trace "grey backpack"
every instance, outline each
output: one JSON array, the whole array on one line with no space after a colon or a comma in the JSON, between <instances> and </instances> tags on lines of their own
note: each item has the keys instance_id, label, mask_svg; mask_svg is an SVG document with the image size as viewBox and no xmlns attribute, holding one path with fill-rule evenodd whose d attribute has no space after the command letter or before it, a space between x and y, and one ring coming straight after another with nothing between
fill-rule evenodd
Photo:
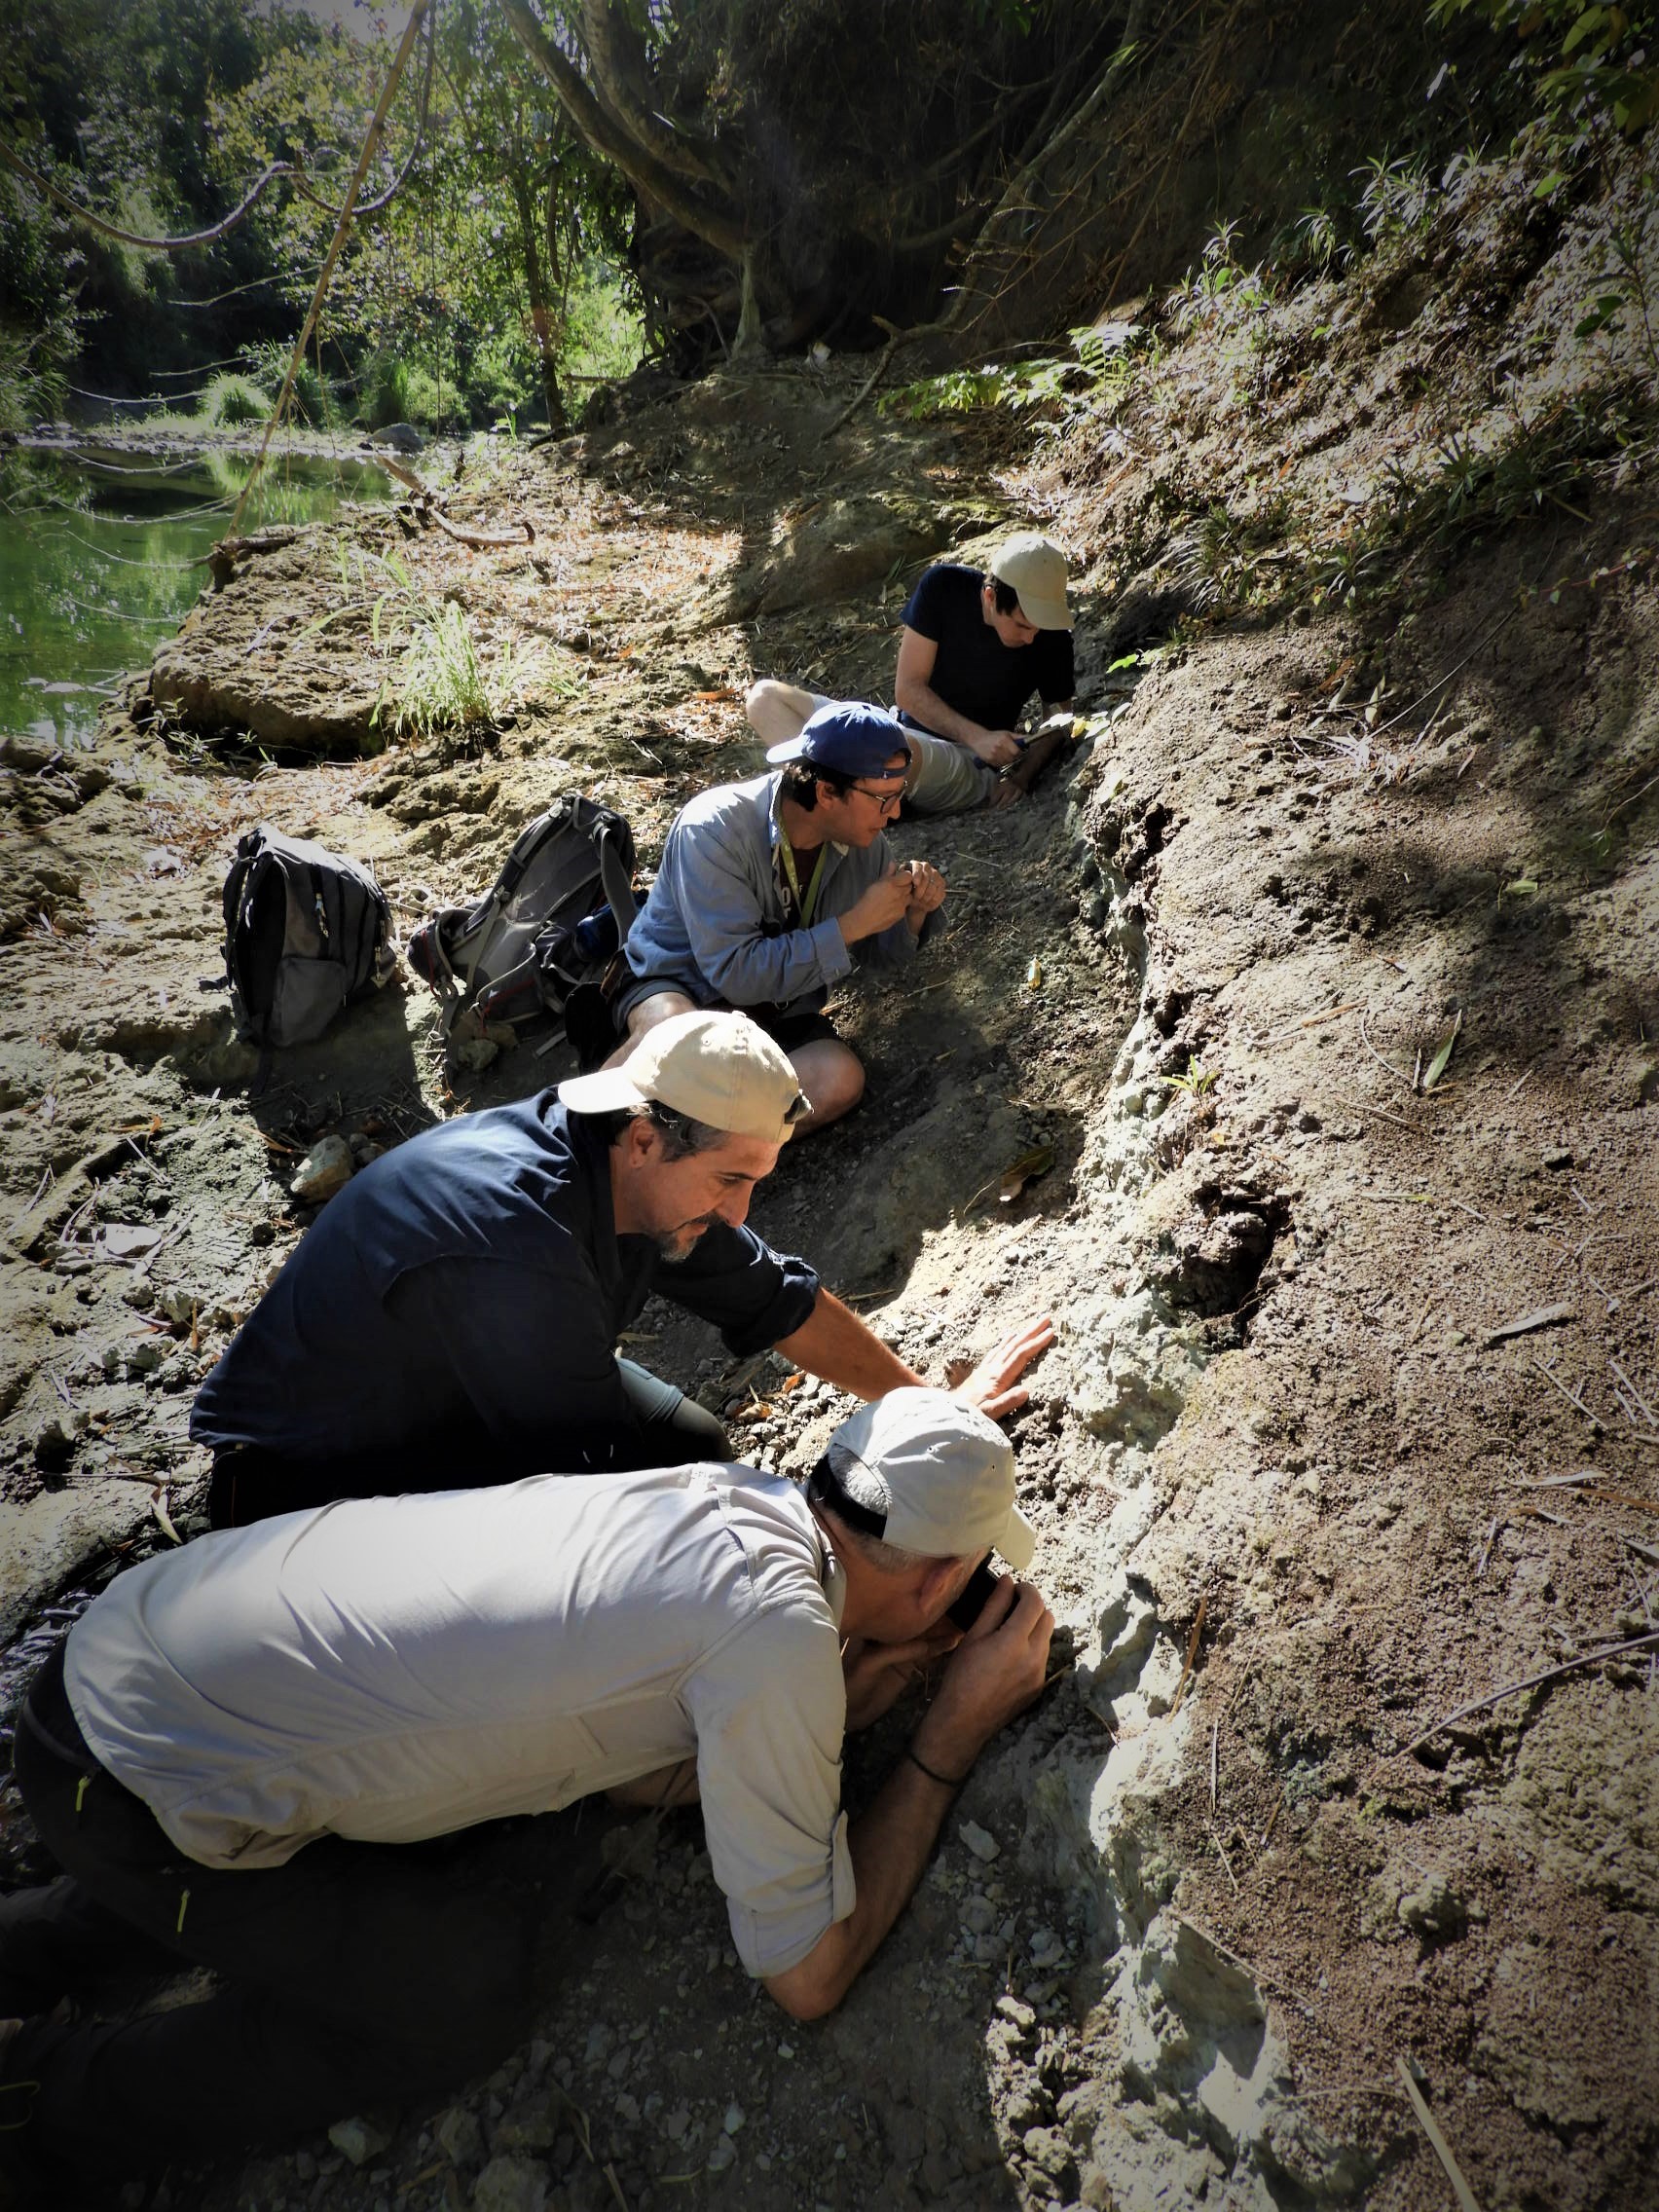
<instances>
[{"instance_id":1,"label":"grey backpack","mask_svg":"<svg viewBox=\"0 0 1659 2212\"><path fill-rule=\"evenodd\" d=\"M407 947L408 963L441 999L446 1035L455 1036L461 1021L469 1019L476 1034L487 1023L548 1019L562 1024L569 1002L579 987L598 978L613 960L637 911L631 878L637 854L629 825L614 809L571 793L520 831L491 891L469 904L440 908L416 931Z\"/></svg>"},{"instance_id":2,"label":"grey backpack","mask_svg":"<svg viewBox=\"0 0 1659 2212\"><path fill-rule=\"evenodd\" d=\"M224 887L225 955L236 1033L265 1051L316 1039L350 998L387 978L393 966L388 903L369 870L361 865L262 826L242 835Z\"/></svg>"}]
</instances>

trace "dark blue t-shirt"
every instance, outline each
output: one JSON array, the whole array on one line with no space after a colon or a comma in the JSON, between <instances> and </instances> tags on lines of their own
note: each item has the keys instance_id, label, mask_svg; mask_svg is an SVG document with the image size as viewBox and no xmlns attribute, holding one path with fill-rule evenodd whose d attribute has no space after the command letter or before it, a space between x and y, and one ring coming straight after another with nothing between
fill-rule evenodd
<instances>
[{"instance_id":1,"label":"dark blue t-shirt","mask_svg":"<svg viewBox=\"0 0 1659 2212\"><path fill-rule=\"evenodd\" d=\"M776 1254L747 1228L711 1227L681 1262L669 1264L649 1238L615 1234L607 1150L590 1120L567 1114L550 1089L532 1099L460 1118L410 1139L356 1175L324 1208L201 1388L190 1422L193 1440L213 1449L240 1443L299 1461L359 1457L376 1487L425 1488L451 1464L456 1488L547 1470L639 1466L645 1440L618 1377L614 1346L654 1289L720 1329L734 1356L764 1348L803 1325L817 1301L818 1276L804 1261Z\"/></svg>"},{"instance_id":2,"label":"dark blue t-shirt","mask_svg":"<svg viewBox=\"0 0 1659 2212\"><path fill-rule=\"evenodd\" d=\"M1035 690L1047 705L1072 699L1075 689L1073 641L1070 631L1041 630L1029 645L1005 646L993 626L984 620L980 597L984 573L959 564L941 563L930 567L918 581L900 616L903 624L936 643L938 649L929 684L945 704L989 730L1014 729L1020 712ZM900 717L914 727L926 727L908 714Z\"/></svg>"}]
</instances>

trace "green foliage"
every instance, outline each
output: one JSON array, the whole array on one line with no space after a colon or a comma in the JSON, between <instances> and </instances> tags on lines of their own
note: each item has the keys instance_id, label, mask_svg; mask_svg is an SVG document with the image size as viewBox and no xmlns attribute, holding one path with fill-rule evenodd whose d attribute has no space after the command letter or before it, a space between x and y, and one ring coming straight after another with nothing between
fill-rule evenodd
<instances>
[{"instance_id":1,"label":"green foliage","mask_svg":"<svg viewBox=\"0 0 1659 2212\"><path fill-rule=\"evenodd\" d=\"M264 423L273 412L276 400L246 377L233 372L217 375L203 389L199 408L200 418L212 426L221 428L236 427Z\"/></svg>"},{"instance_id":2,"label":"green foliage","mask_svg":"<svg viewBox=\"0 0 1659 2212\"><path fill-rule=\"evenodd\" d=\"M1533 415L1519 415L1503 438L1480 449L1456 430L1439 442L1430 468L1419 477L1395 469L1387 505L1396 532L1426 535L1446 542L1476 528L1507 525L1553 505L1582 520L1581 501L1597 476L1596 464L1625 449L1644 433L1641 412L1631 401L1604 389L1581 390Z\"/></svg>"},{"instance_id":3,"label":"green foliage","mask_svg":"<svg viewBox=\"0 0 1659 2212\"><path fill-rule=\"evenodd\" d=\"M1422 159L1374 157L1352 174L1366 179L1358 198L1358 214L1364 236L1374 248L1421 233L1434 218L1436 195Z\"/></svg>"},{"instance_id":4,"label":"green foliage","mask_svg":"<svg viewBox=\"0 0 1659 2212\"><path fill-rule=\"evenodd\" d=\"M1224 222L1204 246L1201 260L1171 292L1164 303L1164 312L1176 333L1184 335L1198 328L1220 324L1233 325L1264 310L1272 300L1272 276L1263 266L1246 271L1236 259L1233 248L1240 226L1235 222Z\"/></svg>"},{"instance_id":5,"label":"green foliage","mask_svg":"<svg viewBox=\"0 0 1659 2212\"><path fill-rule=\"evenodd\" d=\"M1179 1076L1161 1076L1157 1080L1172 1091L1183 1093L1190 1098L1197 1099L1214 1088L1219 1079L1219 1070L1204 1068L1196 1055L1190 1055L1186 1070Z\"/></svg>"},{"instance_id":6,"label":"green foliage","mask_svg":"<svg viewBox=\"0 0 1659 2212\"><path fill-rule=\"evenodd\" d=\"M1125 323L1083 325L1070 333L1075 359L1048 356L1029 361L958 368L895 388L878 403L882 411L912 422L998 407L1015 415L1041 409L1049 412L1051 431L1058 432L1086 412L1115 412L1140 378L1155 368L1161 351L1156 333Z\"/></svg>"},{"instance_id":7,"label":"green foliage","mask_svg":"<svg viewBox=\"0 0 1659 2212\"><path fill-rule=\"evenodd\" d=\"M1659 220L1659 186L1650 171L1641 176L1634 209L1627 217L1610 225L1606 235L1609 262L1598 280L1598 290L1585 303L1573 335L1580 341L1591 340L1605 332L1617 335L1634 325L1649 378L1659 389L1659 305L1655 298L1655 278L1647 235Z\"/></svg>"},{"instance_id":8,"label":"green foliage","mask_svg":"<svg viewBox=\"0 0 1659 2212\"><path fill-rule=\"evenodd\" d=\"M41 419L56 420L60 415L66 395L63 353L41 342L49 335L0 327L0 432L18 433L31 428Z\"/></svg>"},{"instance_id":9,"label":"green foliage","mask_svg":"<svg viewBox=\"0 0 1659 2212\"><path fill-rule=\"evenodd\" d=\"M1541 103L1561 117L1605 116L1619 131L1635 136L1659 118L1659 12L1650 0L1632 0L1628 6L1592 4L1592 0L1434 0L1430 19L1445 25L1474 11L1485 17L1495 30L1516 37L1518 63L1535 73Z\"/></svg>"},{"instance_id":10,"label":"green foliage","mask_svg":"<svg viewBox=\"0 0 1659 2212\"><path fill-rule=\"evenodd\" d=\"M1330 211L1318 206L1305 207L1292 230L1292 258L1302 266L1323 274L1346 256L1337 219Z\"/></svg>"},{"instance_id":11,"label":"green foliage","mask_svg":"<svg viewBox=\"0 0 1659 2212\"><path fill-rule=\"evenodd\" d=\"M321 374L309 352L298 366L284 420L306 427L322 430L334 424L339 414L331 383ZM291 345L271 341L251 349L248 356L255 381L275 393L280 390L292 354Z\"/></svg>"},{"instance_id":12,"label":"green foliage","mask_svg":"<svg viewBox=\"0 0 1659 2212\"><path fill-rule=\"evenodd\" d=\"M494 726L523 691L534 667L534 657L506 647L487 666L465 610L452 602L445 602L430 615L417 622L404 649L395 684L385 685L376 713L377 720L388 713L397 735L428 739L442 732L466 736Z\"/></svg>"},{"instance_id":13,"label":"green foliage","mask_svg":"<svg viewBox=\"0 0 1659 2212\"><path fill-rule=\"evenodd\" d=\"M358 421L371 429L382 429L395 423L411 421L413 379L409 364L397 355L387 352L376 356L370 363L365 377L358 415Z\"/></svg>"},{"instance_id":14,"label":"green foliage","mask_svg":"<svg viewBox=\"0 0 1659 2212\"><path fill-rule=\"evenodd\" d=\"M559 361L562 376L621 380L637 367L644 351L644 319L639 306L637 287L607 263L590 260L571 280L566 306Z\"/></svg>"}]
</instances>

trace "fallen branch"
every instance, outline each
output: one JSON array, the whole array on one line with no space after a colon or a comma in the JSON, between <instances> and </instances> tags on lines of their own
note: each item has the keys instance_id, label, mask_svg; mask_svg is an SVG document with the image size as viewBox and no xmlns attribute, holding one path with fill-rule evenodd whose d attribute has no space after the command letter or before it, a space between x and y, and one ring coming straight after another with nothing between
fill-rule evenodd
<instances>
[{"instance_id":1,"label":"fallen branch","mask_svg":"<svg viewBox=\"0 0 1659 2212\"><path fill-rule=\"evenodd\" d=\"M535 542L535 535L534 528L527 519L521 518L516 527L524 535L474 531L453 524L432 506L421 512L422 521L434 523L452 538L473 549L501 549Z\"/></svg>"},{"instance_id":2,"label":"fallen branch","mask_svg":"<svg viewBox=\"0 0 1659 2212\"><path fill-rule=\"evenodd\" d=\"M1659 1417L1639 1390L1617 1359L1609 1357L1609 1366L1625 1385L1640 1411L1652 1426L1659 1427Z\"/></svg>"},{"instance_id":3,"label":"fallen branch","mask_svg":"<svg viewBox=\"0 0 1659 2212\"><path fill-rule=\"evenodd\" d=\"M1659 1643L1659 1631L1652 1631L1641 1637L1613 1645L1602 1647L1519 1681L1507 1684L1460 1707L1435 1722L1393 1756L1405 1756L1416 1752L1435 1735L1470 1714L1577 1670Z\"/></svg>"},{"instance_id":4,"label":"fallen branch","mask_svg":"<svg viewBox=\"0 0 1659 2212\"><path fill-rule=\"evenodd\" d=\"M1219 1834L1213 1826L1209 1830L1212 1843L1219 1857L1235 1895L1239 1894L1239 1885Z\"/></svg>"},{"instance_id":5,"label":"fallen branch","mask_svg":"<svg viewBox=\"0 0 1659 2212\"><path fill-rule=\"evenodd\" d=\"M1371 1042L1368 1032L1369 1007L1362 1014L1360 1028L1361 1038L1366 1050L1381 1067L1415 1095L1416 1088L1413 1079L1387 1061Z\"/></svg>"},{"instance_id":6,"label":"fallen branch","mask_svg":"<svg viewBox=\"0 0 1659 2212\"><path fill-rule=\"evenodd\" d=\"M1207 1610L1207 1592L1200 1600L1176 1693L1167 1716L1172 1721L1180 1708L1194 1665Z\"/></svg>"},{"instance_id":7,"label":"fallen branch","mask_svg":"<svg viewBox=\"0 0 1659 2212\"><path fill-rule=\"evenodd\" d=\"M1564 1303L1534 1309L1490 1333L1486 1340L1486 1348L1491 1348L1506 1341L1550 1327L1578 1320L1577 1309Z\"/></svg>"},{"instance_id":8,"label":"fallen branch","mask_svg":"<svg viewBox=\"0 0 1659 2212\"><path fill-rule=\"evenodd\" d=\"M1433 1138L1435 1134L1433 1129L1421 1124L1414 1123L1344 1093L1336 1094L1345 1105L1375 1117L1416 1135Z\"/></svg>"},{"instance_id":9,"label":"fallen branch","mask_svg":"<svg viewBox=\"0 0 1659 2212\"><path fill-rule=\"evenodd\" d=\"M1479 2204L1462 2174L1448 2142L1436 2122L1419 2086L1411 2062L1403 2054L1396 2057L1396 2066L1415 2113L1446 2173L1462 2212L1480 2212Z\"/></svg>"},{"instance_id":10,"label":"fallen branch","mask_svg":"<svg viewBox=\"0 0 1659 2212\"><path fill-rule=\"evenodd\" d=\"M873 368L854 396L829 425L822 437L825 443L849 421L879 383L895 353L925 337L943 333L951 326L946 322L935 322L917 325L902 331L878 314L871 318L890 333Z\"/></svg>"},{"instance_id":11,"label":"fallen branch","mask_svg":"<svg viewBox=\"0 0 1659 2212\"><path fill-rule=\"evenodd\" d=\"M369 447L366 457L378 467L415 493L423 499L431 500L431 491L416 473L376 447Z\"/></svg>"}]
</instances>

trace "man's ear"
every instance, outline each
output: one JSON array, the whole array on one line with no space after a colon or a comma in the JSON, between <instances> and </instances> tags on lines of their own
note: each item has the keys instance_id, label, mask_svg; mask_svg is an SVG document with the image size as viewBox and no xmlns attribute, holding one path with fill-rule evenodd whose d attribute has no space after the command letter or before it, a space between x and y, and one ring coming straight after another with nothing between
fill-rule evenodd
<instances>
[{"instance_id":1,"label":"man's ear","mask_svg":"<svg viewBox=\"0 0 1659 2212\"><path fill-rule=\"evenodd\" d=\"M959 1580L963 1562L960 1558L946 1556L930 1562L921 1571L917 1588L918 1600L930 1616L941 1615L954 1594L951 1586Z\"/></svg>"},{"instance_id":2,"label":"man's ear","mask_svg":"<svg viewBox=\"0 0 1659 2212\"><path fill-rule=\"evenodd\" d=\"M648 1116L642 1114L634 1117L628 1125L624 1140L626 1161L631 1165L638 1166L645 1164L660 1149L661 1133Z\"/></svg>"}]
</instances>

